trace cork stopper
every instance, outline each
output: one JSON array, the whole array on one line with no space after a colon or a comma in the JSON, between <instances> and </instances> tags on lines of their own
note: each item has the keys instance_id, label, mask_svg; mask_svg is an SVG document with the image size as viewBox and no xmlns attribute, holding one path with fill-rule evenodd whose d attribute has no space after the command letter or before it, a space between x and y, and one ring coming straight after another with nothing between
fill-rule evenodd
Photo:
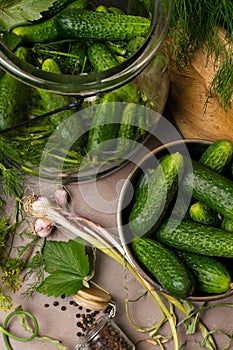
<instances>
[{"instance_id":1,"label":"cork stopper","mask_svg":"<svg viewBox=\"0 0 233 350\"><path fill-rule=\"evenodd\" d=\"M100 310L104 309L108 306L111 299L111 297L108 293L98 289L92 288L83 287L83 288L79 290L76 294L72 295L76 303L85 308L92 310Z\"/></svg>"}]
</instances>

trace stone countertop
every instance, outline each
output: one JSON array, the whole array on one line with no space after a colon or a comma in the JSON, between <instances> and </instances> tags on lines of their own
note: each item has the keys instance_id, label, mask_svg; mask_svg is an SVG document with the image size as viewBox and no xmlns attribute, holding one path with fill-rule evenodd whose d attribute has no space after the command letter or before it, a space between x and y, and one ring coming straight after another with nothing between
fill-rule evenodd
<instances>
[{"instance_id":1,"label":"stone countertop","mask_svg":"<svg viewBox=\"0 0 233 350\"><path fill-rule=\"evenodd\" d=\"M125 178L134 166L133 161L129 163L114 173L98 181L78 184L74 183L68 186L72 199L72 209L76 212L97 222L104 227L114 231L117 227L116 213L119 193ZM23 298L19 293L14 296L14 306L22 305L23 309L32 312L36 317L39 323L39 334L61 340L68 350L74 350L77 339L77 308L71 302L72 298L59 298L49 297L38 293L30 300ZM127 296L131 299L136 298L144 293L142 287L128 271L127 273L122 266L102 253L97 252L97 260L94 281L109 292L117 305L116 323L120 326L134 343L146 338L148 333L137 332L126 316L125 305L124 301ZM140 327L148 327L159 322L162 316L159 309L148 295L144 295L138 302L130 303L129 307L132 320ZM232 334L232 322L233 312L231 308L227 308L222 306L208 311L202 317L209 329L220 329L228 334ZM56 349L55 345L41 340L36 339L27 343L21 343L11 339L12 349L17 350L51 350ZM186 336L184 326L180 326L178 330L180 342L180 346L186 341L184 349L189 350L200 349L196 342L201 339L198 331L193 335ZM15 317L10 323L10 331L20 336L29 336L18 324ZM219 350L227 343L227 338L217 334L216 339ZM142 341L137 347L138 350L154 349L152 345ZM66 239L61 231L56 231L52 234L51 239ZM28 180L36 189L40 189L41 185L36 178ZM152 149L159 145L157 140L153 139L148 142L148 148ZM170 334L170 330L167 324L160 329L159 334ZM233 296L228 298L210 303L233 303ZM174 349L172 340L164 346L166 350ZM6 349L1 336L0 337L0 350ZM0 325L7 314L0 312ZM44 181L45 188L50 184ZM178 319L182 317L178 311ZM53 306L56 300L58 306ZM229 348L233 349L233 345Z\"/></svg>"}]
</instances>

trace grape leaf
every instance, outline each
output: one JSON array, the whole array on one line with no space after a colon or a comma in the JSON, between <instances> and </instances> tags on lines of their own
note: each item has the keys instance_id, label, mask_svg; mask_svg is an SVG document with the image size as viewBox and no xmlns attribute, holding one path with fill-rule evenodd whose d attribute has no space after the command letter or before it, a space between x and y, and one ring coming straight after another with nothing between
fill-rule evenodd
<instances>
[{"instance_id":1,"label":"grape leaf","mask_svg":"<svg viewBox=\"0 0 233 350\"><path fill-rule=\"evenodd\" d=\"M83 279L88 275L90 267L89 266L89 258L86 252L84 243L76 240L71 240L67 242L53 241L47 241L43 253L45 261L45 271L50 274L37 289L38 292L49 295L58 296L64 294L68 297L77 292L83 285Z\"/></svg>"},{"instance_id":2,"label":"grape leaf","mask_svg":"<svg viewBox=\"0 0 233 350\"><path fill-rule=\"evenodd\" d=\"M27 24L31 21L37 20L41 18L41 12L48 10L53 4L57 0L0 0L0 26L2 26L8 31L15 27L19 25Z\"/></svg>"},{"instance_id":3,"label":"grape leaf","mask_svg":"<svg viewBox=\"0 0 233 350\"><path fill-rule=\"evenodd\" d=\"M41 286L38 287L37 291L42 294L46 294L49 296L53 296L57 297L63 294L65 294L67 298L68 297L74 294L80 289L83 287L83 278L79 277L76 276L78 275L71 275L60 273L56 273L49 275L44 281Z\"/></svg>"}]
</instances>

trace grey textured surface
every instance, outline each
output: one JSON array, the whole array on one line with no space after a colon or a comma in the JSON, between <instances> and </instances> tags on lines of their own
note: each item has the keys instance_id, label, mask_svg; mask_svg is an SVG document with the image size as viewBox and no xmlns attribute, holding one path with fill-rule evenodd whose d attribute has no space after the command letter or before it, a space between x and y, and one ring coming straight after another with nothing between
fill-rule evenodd
<instances>
[{"instance_id":1,"label":"grey textured surface","mask_svg":"<svg viewBox=\"0 0 233 350\"><path fill-rule=\"evenodd\" d=\"M116 220L117 200L123 182L133 165L131 162L117 172L95 183L71 184L69 188L72 198L72 209L76 212L97 222L106 228L116 231L117 224ZM48 297L44 295L36 294L31 301L21 297L19 293L14 298L14 302L15 306L22 305L23 308L33 313L39 321L39 334L61 340L68 350L74 350L77 338L77 317L76 319L77 309L69 303L72 298L66 299ZM125 286L127 287L130 300L143 294L143 288L130 273L125 271L123 267L116 262L101 253L98 253L94 281L110 292L117 305L117 313L115 320L133 342L146 338L149 334L136 331L127 318L126 314L124 301L127 296ZM161 314L159 309L152 301L150 297L146 295L138 303L130 303L130 313L132 320L141 327L147 327L157 323L161 318ZM232 333L232 326L233 312L231 308L219 307L206 312L203 317L209 329L220 329L228 333ZM13 340L11 342L13 350L52 350L57 348L52 344L34 339L31 343L20 343ZM186 336L184 325L179 328L180 347L184 341L189 340L183 349L190 350L201 349L195 342L200 340L200 335L198 332L193 336ZM27 336L19 326L15 317L10 324L10 330L15 334L22 336ZM216 337L219 350L225 345L227 339L220 335ZM137 350L142 350L153 349L153 345L143 342L137 346ZM55 231L50 239L66 239L62 232ZM167 324L159 333L168 334L171 332ZM29 179L35 189L38 187L38 179ZM167 350L174 349L173 342L171 341L165 345ZM0 350L6 350L6 348L0 335ZM224 303L233 303L233 297L221 300ZM2 323L7 314L0 312L0 325ZM56 300L59 301L59 305L55 307L52 303ZM66 312L61 310L61 306L67 306ZM148 146L152 148L157 145L153 142ZM45 188L50 185L45 183ZM43 305L50 304L47 308ZM178 317L181 317L178 312Z\"/></svg>"}]
</instances>

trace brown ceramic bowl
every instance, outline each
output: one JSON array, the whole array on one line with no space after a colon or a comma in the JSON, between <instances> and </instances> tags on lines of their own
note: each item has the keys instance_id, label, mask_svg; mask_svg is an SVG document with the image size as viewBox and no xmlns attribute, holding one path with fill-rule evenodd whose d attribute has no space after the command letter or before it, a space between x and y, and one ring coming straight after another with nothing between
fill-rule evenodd
<instances>
[{"instance_id":1,"label":"brown ceramic bowl","mask_svg":"<svg viewBox=\"0 0 233 350\"><path fill-rule=\"evenodd\" d=\"M151 164L169 153L179 152L185 156L188 156L193 159L198 160L204 151L211 143L211 141L195 139L187 139L172 142L161 146L157 148L143 158L134 168L129 174L122 188L119 199L117 220L120 239L127 259L138 273L154 288L159 291L162 291L169 294L162 286L158 284L154 277L152 276L138 263L133 254L130 247L130 243L133 238L128 226L128 220L130 209L132 204L133 192L137 181L140 175L147 167L151 167ZM193 295L188 297L189 300L198 301L210 301L225 298L233 295L233 291L232 289L224 293L213 295ZM231 269L231 263L229 267Z\"/></svg>"}]
</instances>

